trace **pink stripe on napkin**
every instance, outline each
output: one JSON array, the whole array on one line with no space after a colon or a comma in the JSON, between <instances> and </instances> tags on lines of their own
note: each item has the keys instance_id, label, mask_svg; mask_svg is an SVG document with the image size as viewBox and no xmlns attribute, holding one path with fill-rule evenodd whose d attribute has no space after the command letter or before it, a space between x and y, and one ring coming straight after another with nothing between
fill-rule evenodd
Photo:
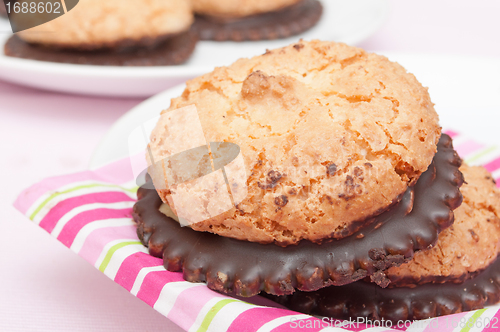
<instances>
[{"instance_id":1,"label":"pink stripe on napkin","mask_svg":"<svg viewBox=\"0 0 500 332\"><path fill-rule=\"evenodd\" d=\"M81 173L46 179L26 190L16 200L15 205L21 212L36 211L43 199L62 191L86 184L92 184L96 182L114 187L103 190L103 186L85 187L86 194L73 191L68 196L81 195L69 198L54 196L54 201L49 201L41 213L48 211L44 217L39 216L40 226L51 233L56 226L59 231L58 240L69 247L95 266L98 259L110 253L106 250L123 241L138 241L136 227L132 222L131 209L126 207L135 200L119 186L126 183L130 186L135 180L130 164L131 160L127 158L94 171L86 171ZM217 306L218 310L223 309L224 315L220 315L212 322L214 311L204 312L210 300L228 298L228 296L209 290L204 284L197 287L176 289L164 286L171 282L183 282L182 274L166 271L149 271L141 281L137 279L142 269L162 265L162 259L140 252L131 251L126 254L113 280L129 291L141 282L137 296L153 308L156 304L160 308L161 304L156 303L160 296L175 296L175 301L166 316L185 329L193 328L195 322L203 322L203 328L216 329L222 320L224 326L229 326L227 331L234 332L255 331L264 326L271 328L273 332L298 331L288 320L288 316L299 316L297 312L276 307L255 304L264 304L258 301L247 306L235 305ZM500 150L484 150L485 146L460 138L460 145L456 146L461 155L470 155L481 150L487 151L484 160L491 160L485 166L490 172L500 168ZM445 323L454 319L459 320L468 313L437 318L425 328L414 325L411 331L427 332L450 331L453 326ZM327 323L310 316L294 322L299 326L312 327L306 331L317 331L326 327ZM353 324L341 327L350 331L362 331L368 327L364 325ZM131 159L137 172L142 166L140 156L136 156ZM445 131L454 138L458 138L459 134L453 131ZM494 319L500 320L500 313L496 312ZM483 331L497 331L493 327ZM242 299L247 302L257 299ZM84 232L83 229L92 230ZM500 322L495 326L500 327Z\"/></svg>"},{"instance_id":2,"label":"pink stripe on napkin","mask_svg":"<svg viewBox=\"0 0 500 332\"><path fill-rule=\"evenodd\" d=\"M43 180L23 192L17 199L13 206L25 215L27 211L40 197L49 192L55 192L60 188L71 184L86 181L91 181L104 182L116 184L121 184L135 180L134 178L129 159L126 158L107 165L101 168L97 171L87 171L56 177L51 177Z\"/></svg>"},{"instance_id":3,"label":"pink stripe on napkin","mask_svg":"<svg viewBox=\"0 0 500 332\"><path fill-rule=\"evenodd\" d=\"M460 135L456 132L452 130L446 130L442 132L448 135L452 138L454 138Z\"/></svg>"},{"instance_id":4,"label":"pink stripe on napkin","mask_svg":"<svg viewBox=\"0 0 500 332\"><path fill-rule=\"evenodd\" d=\"M77 215L67 222L63 229L57 238L60 242L69 247L71 246L76 236L83 227L92 222L99 220L111 219L120 218L132 218L131 212L131 208L121 209L112 209L103 208L94 210L85 211Z\"/></svg>"},{"instance_id":5,"label":"pink stripe on napkin","mask_svg":"<svg viewBox=\"0 0 500 332\"><path fill-rule=\"evenodd\" d=\"M114 281L118 283L128 291L131 290L138 275L141 269L146 268L144 267L162 266L163 260L159 258L140 252L138 252L126 258L122 263L114 279Z\"/></svg>"},{"instance_id":6,"label":"pink stripe on napkin","mask_svg":"<svg viewBox=\"0 0 500 332\"><path fill-rule=\"evenodd\" d=\"M94 230L85 241L84 244L78 254L89 262L93 265L95 265L101 253L106 245L107 244L113 241L120 240L137 240L136 228L133 224L128 226L114 227L110 227Z\"/></svg>"},{"instance_id":7,"label":"pink stripe on napkin","mask_svg":"<svg viewBox=\"0 0 500 332\"><path fill-rule=\"evenodd\" d=\"M500 168L500 157L499 157L484 165L485 168L490 172L492 172Z\"/></svg>"},{"instance_id":8,"label":"pink stripe on napkin","mask_svg":"<svg viewBox=\"0 0 500 332\"><path fill-rule=\"evenodd\" d=\"M56 204L43 218L40 222L39 226L46 230L48 233L52 232L55 226L63 216L67 214L70 211L78 207L89 204L98 203L114 203L130 201L135 201L124 193L119 191L110 191L108 192L102 192L87 194L80 196L68 198Z\"/></svg>"},{"instance_id":9,"label":"pink stripe on napkin","mask_svg":"<svg viewBox=\"0 0 500 332\"><path fill-rule=\"evenodd\" d=\"M487 326L481 331L484 332L498 332L500 329L500 310L498 310L489 322L483 319L481 322L484 326L485 324Z\"/></svg>"},{"instance_id":10,"label":"pink stripe on napkin","mask_svg":"<svg viewBox=\"0 0 500 332\"><path fill-rule=\"evenodd\" d=\"M316 332L321 330L329 326L317 318L309 317L309 318L297 320L292 322L288 322L281 325L270 331L275 332L290 332L299 330L303 330L309 332Z\"/></svg>"},{"instance_id":11,"label":"pink stripe on napkin","mask_svg":"<svg viewBox=\"0 0 500 332\"><path fill-rule=\"evenodd\" d=\"M172 320L177 320L183 322L183 328L189 330L196 318L198 314L209 301L215 298L224 298L225 296L209 289L208 287L195 287L193 288L189 288L181 292L178 296L173 307L166 317ZM195 302L191 301L194 297L198 300ZM189 307L189 311L185 309Z\"/></svg>"},{"instance_id":12,"label":"pink stripe on napkin","mask_svg":"<svg viewBox=\"0 0 500 332\"><path fill-rule=\"evenodd\" d=\"M454 147L457 152L460 156L466 156L476 151L478 151L484 148L486 146L473 141L467 141L457 146L454 145Z\"/></svg>"},{"instance_id":13,"label":"pink stripe on napkin","mask_svg":"<svg viewBox=\"0 0 500 332\"><path fill-rule=\"evenodd\" d=\"M232 323L226 332L256 331L265 324L273 320L284 316L295 315L299 315L299 313L290 310L277 308L261 307L257 307L248 310L239 315Z\"/></svg>"},{"instance_id":14,"label":"pink stripe on napkin","mask_svg":"<svg viewBox=\"0 0 500 332\"><path fill-rule=\"evenodd\" d=\"M175 273L167 271L155 271L147 274L137 295L137 297L141 299L146 303L152 307L153 307L156 302L157 301L163 287L169 282L184 281L181 273Z\"/></svg>"}]
</instances>

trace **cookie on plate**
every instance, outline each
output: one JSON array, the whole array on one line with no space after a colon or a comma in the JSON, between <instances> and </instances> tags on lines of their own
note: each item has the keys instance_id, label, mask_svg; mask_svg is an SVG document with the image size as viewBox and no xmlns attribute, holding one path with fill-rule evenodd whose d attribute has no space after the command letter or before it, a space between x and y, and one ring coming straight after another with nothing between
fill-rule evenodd
<instances>
[{"instance_id":1,"label":"cookie on plate","mask_svg":"<svg viewBox=\"0 0 500 332\"><path fill-rule=\"evenodd\" d=\"M198 37L190 29L194 19L189 1L155 0L145 2L126 0L112 0L106 1L86 0L80 2L75 8L64 15L39 26L19 32L6 43L5 54L9 56L46 61L100 65L125 65L129 66L162 65L172 65L184 63L193 51Z\"/></svg>"},{"instance_id":2,"label":"cookie on plate","mask_svg":"<svg viewBox=\"0 0 500 332\"><path fill-rule=\"evenodd\" d=\"M463 203L455 212L455 223L440 234L436 246L429 250L417 252L412 260L400 266L387 269L386 274L391 281L389 288L383 289L372 283L361 281L340 287L328 287L315 292L299 292L289 297L273 297L279 302L294 310L341 319L363 317L373 320L386 319L394 321L403 320L422 319L482 308L485 305L494 304L500 300L500 260L498 256L500 249L500 192L490 174L483 167L469 167L465 165L461 167L466 183L461 189L463 196Z\"/></svg>"},{"instance_id":3,"label":"cookie on plate","mask_svg":"<svg viewBox=\"0 0 500 332\"><path fill-rule=\"evenodd\" d=\"M202 40L232 41L261 40L284 38L301 33L313 27L321 17L323 9L321 3L317 0L257 0L253 1L241 0L193 0L193 7L197 16L194 27Z\"/></svg>"},{"instance_id":4,"label":"cookie on plate","mask_svg":"<svg viewBox=\"0 0 500 332\"><path fill-rule=\"evenodd\" d=\"M248 196L229 211L190 226L193 230L211 232L227 237L262 243L276 243L284 246L306 240L318 243L326 239L347 237L401 199L403 194L429 166L435 154L441 130L435 110L426 89L402 67L382 56L368 53L358 48L332 42L311 41L298 43L249 59L241 59L230 66L217 68L212 72L187 82L187 87L181 96L172 100L171 107L162 114L190 105L196 106L204 134L207 142L231 142L240 146L247 176ZM150 162L157 171L152 173L163 174L165 165L158 163L172 153L166 145L172 137L164 121L160 120L153 131L150 143ZM172 205L164 178L152 178L163 202Z\"/></svg>"}]
</instances>

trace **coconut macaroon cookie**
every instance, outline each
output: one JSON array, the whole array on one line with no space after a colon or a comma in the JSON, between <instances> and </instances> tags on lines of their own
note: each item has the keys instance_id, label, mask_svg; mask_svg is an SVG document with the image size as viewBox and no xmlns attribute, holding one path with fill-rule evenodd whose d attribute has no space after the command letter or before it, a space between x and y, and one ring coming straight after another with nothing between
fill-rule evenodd
<instances>
[{"instance_id":1,"label":"coconut macaroon cookie","mask_svg":"<svg viewBox=\"0 0 500 332\"><path fill-rule=\"evenodd\" d=\"M40 26L17 33L26 42L61 48L93 49L112 48L123 43L132 44L139 44L177 34L188 30L193 21L190 5L188 1L162 0L153 0L145 2L141 2L130 0L81 0L75 9L56 19ZM54 33L44 33L48 31Z\"/></svg>"},{"instance_id":2,"label":"coconut macaroon cookie","mask_svg":"<svg viewBox=\"0 0 500 332\"><path fill-rule=\"evenodd\" d=\"M394 321L410 319L422 319L482 308L485 305L494 304L500 300L500 260L498 256L500 249L500 192L496 187L491 175L482 167L469 167L464 164L461 168L466 182L461 188L463 199L462 205L454 211L455 221L451 227L444 230L433 248L415 253L414 258L405 264L387 269L386 274L391 281L388 288L383 289L372 283L361 281L345 286L324 288L315 292L299 292L291 296L272 298L294 310L341 319L363 317L371 319L386 319Z\"/></svg>"},{"instance_id":3,"label":"coconut macaroon cookie","mask_svg":"<svg viewBox=\"0 0 500 332\"><path fill-rule=\"evenodd\" d=\"M216 40L220 41L229 40L235 41L254 40L260 40L284 38L304 32L314 26L319 20L323 11L321 3L316 0L257 0L253 1L245 0L192 0L193 8L197 16L194 27L202 40Z\"/></svg>"},{"instance_id":4,"label":"coconut macaroon cookie","mask_svg":"<svg viewBox=\"0 0 500 332\"><path fill-rule=\"evenodd\" d=\"M446 282L461 282L486 268L495 260L500 249L500 193L497 189L491 176L483 167L470 167L464 164L460 169L464 176L466 183L460 188L463 195L463 201L460 207L454 211L455 221L453 225L442 232L436 246L430 250L417 252L411 261L398 267L391 268L385 273L391 281L390 287L414 287L418 284Z\"/></svg>"},{"instance_id":5,"label":"coconut macaroon cookie","mask_svg":"<svg viewBox=\"0 0 500 332\"><path fill-rule=\"evenodd\" d=\"M459 188L463 182L463 176L459 169L461 160L453 148L451 137L442 134L433 161L414 186L408 188L400 201L379 215L374 217L372 222L348 237L319 244L305 240L293 246L282 247L272 243L268 244L237 240L207 232L200 232L184 226L170 213L165 213L165 205L151 185L150 179L137 191L138 201L134 204L133 216L137 226L137 235L151 255L163 258L164 267L172 272L182 271L184 279L193 282L207 282L208 287L217 291L242 296L254 296L261 291L276 295L292 294L295 290L312 291L332 285L342 286L367 277L381 287L387 287L390 281L383 272L393 266L397 266L411 259L416 251L429 249L437 243L439 233L453 224L453 210L461 204L462 198ZM187 200L187 209L194 212L201 205L189 196ZM180 187L172 187L170 191L175 192ZM209 200L208 205L213 205L213 201Z\"/></svg>"},{"instance_id":6,"label":"coconut macaroon cookie","mask_svg":"<svg viewBox=\"0 0 500 332\"><path fill-rule=\"evenodd\" d=\"M328 238L344 238L372 221L374 217L398 202L408 187L416 182L432 161L440 134L438 119L426 89L402 67L382 56L367 53L360 49L332 42L302 42L249 59L242 59L227 67L216 68L213 72L189 81L183 95L173 100L168 111L195 104L207 142L231 142L239 145L245 163L248 191L246 198L234 208L213 218L190 225L194 230L211 232L227 237L263 243L294 244L304 239L319 242ZM170 132L160 121L153 131L149 145L154 161L162 160L172 152L164 146ZM169 203L169 190L157 189L163 202ZM156 188L165 188L166 184L154 179ZM153 166L163 168L161 163Z\"/></svg>"},{"instance_id":7,"label":"coconut macaroon cookie","mask_svg":"<svg viewBox=\"0 0 500 332\"><path fill-rule=\"evenodd\" d=\"M93 64L140 65L162 65L177 64L185 61L193 51L197 39L193 33L189 31L194 19L189 1L161 0L153 0L145 2L126 0L81 0L76 7L64 15L44 24L19 32L7 42L5 53L10 56L50 61ZM147 59L152 59L149 64Z\"/></svg>"}]
</instances>

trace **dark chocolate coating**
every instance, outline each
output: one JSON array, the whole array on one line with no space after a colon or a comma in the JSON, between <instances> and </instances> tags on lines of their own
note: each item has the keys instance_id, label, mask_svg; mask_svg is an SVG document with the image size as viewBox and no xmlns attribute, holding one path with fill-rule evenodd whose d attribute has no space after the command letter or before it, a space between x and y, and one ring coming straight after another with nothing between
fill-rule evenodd
<instances>
[{"instance_id":1,"label":"dark chocolate coating","mask_svg":"<svg viewBox=\"0 0 500 332\"><path fill-rule=\"evenodd\" d=\"M170 271L183 271L184 279L194 282L206 282L211 289L241 296L253 296L262 291L277 295L292 294L295 289L311 291L331 285L345 285L369 276L381 286L387 286L387 279L383 271L392 266L397 266L412 258L414 251L432 247L436 243L439 233L453 222L453 210L461 204L462 198L459 189L464 180L459 168L461 160L453 149L451 138L443 134L438 145L438 151L427 171L423 173L414 187L408 188L400 202L376 217L375 221L346 238L317 244L305 240L294 246L282 247L272 244L262 244L223 237L215 234L194 231L187 227L182 227L175 221L158 211L162 203L155 190L140 188L138 192L139 201L134 205L134 218L138 225L137 230L139 238L153 256L163 257L165 267Z\"/></svg>"},{"instance_id":2,"label":"dark chocolate coating","mask_svg":"<svg viewBox=\"0 0 500 332\"><path fill-rule=\"evenodd\" d=\"M489 267L462 283L433 283L418 285L414 288L404 287L387 288L383 289L372 283L362 281L339 287L332 286L312 292L297 292L292 295L281 296L263 295L293 310L305 313L340 319L355 319L360 316L373 320L392 320L390 321L423 319L483 308L486 305L494 304L500 301L500 258L497 258Z\"/></svg>"},{"instance_id":3,"label":"dark chocolate coating","mask_svg":"<svg viewBox=\"0 0 500 332\"><path fill-rule=\"evenodd\" d=\"M117 45L118 49L108 49L87 51L87 50L56 49L27 43L23 41L15 35L10 38L5 45L4 51L7 56L43 61L89 65L122 66L162 66L177 65L183 63L189 58L193 51L198 40L197 36L193 31L189 31L166 39L162 38L157 42L150 40L148 41L149 47L125 46L131 44L127 42Z\"/></svg>"},{"instance_id":4,"label":"dark chocolate coating","mask_svg":"<svg viewBox=\"0 0 500 332\"><path fill-rule=\"evenodd\" d=\"M244 41L269 40L289 37L303 32L314 26L320 19L324 8L318 0L304 0L296 4L278 11L260 14L228 21L224 21L218 18L198 15L193 27L198 33L201 40L232 41Z\"/></svg>"}]
</instances>

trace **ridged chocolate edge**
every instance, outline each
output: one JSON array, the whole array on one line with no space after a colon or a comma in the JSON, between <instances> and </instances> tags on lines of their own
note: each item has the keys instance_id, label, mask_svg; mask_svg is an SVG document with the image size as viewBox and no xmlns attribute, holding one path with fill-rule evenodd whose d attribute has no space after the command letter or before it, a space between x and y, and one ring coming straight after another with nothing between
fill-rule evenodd
<instances>
[{"instance_id":1,"label":"ridged chocolate edge","mask_svg":"<svg viewBox=\"0 0 500 332\"><path fill-rule=\"evenodd\" d=\"M498 258L484 270L462 283L434 283L419 285L413 288L404 287L390 288L383 289L374 284L361 281L344 286L338 287L331 286L314 292L298 292L288 296L263 295L295 311L338 319L356 319L361 316L371 320L389 320L393 322L410 320L423 319L479 309L500 301L500 258Z\"/></svg>"},{"instance_id":2,"label":"ridged chocolate edge","mask_svg":"<svg viewBox=\"0 0 500 332\"><path fill-rule=\"evenodd\" d=\"M231 22L218 22L216 18L197 15L193 27L198 33L201 40L230 41L247 41L268 40L284 38L299 34L313 27L318 22L322 15L323 8L320 2L316 0L303 0L297 4L279 11L261 14L239 19Z\"/></svg>"},{"instance_id":3,"label":"ridged chocolate edge","mask_svg":"<svg viewBox=\"0 0 500 332\"><path fill-rule=\"evenodd\" d=\"M307 241L302 241L297 245L283 248L272 244L261 244L227 238L211 233L196 232L189 228L182 227L175 221L158 212L162 202L155 191L140 188L138 192L139 201L134 205L134 218L137 223L137 233L143 244L149 247L150 255L164 258L164 266L170 271L182 271L185 280L196 282L206 282L210 288L222 292L242 296L253 296L262 291L277 295L292 294L295 290L312 291L331 285L344 285L371 276L372 280L383 287L387 286L388 280L383 271L392 266L397 266L411 259L415 251L430 248L435 245L440 232L453 223L453 210L461 204L462 198L459 188L464 180L459 168L461 160L453 149L451 138L443 134L438 145L438 151L428 170L424 172L414 187L407 190L400 203L377 217L377 221L347 238L326 242L320 245Z\"/></svg>"}]
</instances>

